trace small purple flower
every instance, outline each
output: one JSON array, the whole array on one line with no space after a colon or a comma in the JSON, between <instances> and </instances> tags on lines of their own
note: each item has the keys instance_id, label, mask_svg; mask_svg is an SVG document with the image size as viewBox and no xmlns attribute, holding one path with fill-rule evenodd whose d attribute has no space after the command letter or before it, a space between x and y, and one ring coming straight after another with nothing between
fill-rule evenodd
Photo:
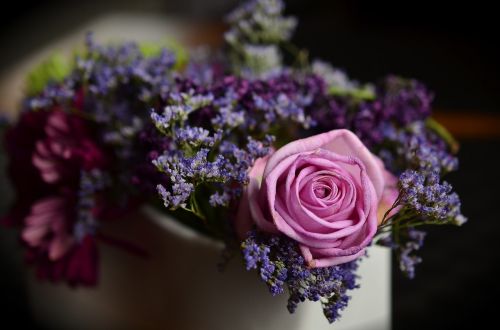
<instances>
[{"instance_id":1,"label":"small purple flower","mask_svg":"<svg viewBox=\"0 0 500 330\"><path fill-rule=\"evenodd\" d=\"M457 194L453 192L450 184L446 182L440 183L440 179L439 174L434 172L426 175L424 172L418 172L413 170L409 170L402 173L399 180L400 196L402 205L407 207L416 212L417 214L430 222L434 221L447 222L461 222L464 217L460 211L460 201Z\"/></svg>"},{"instance_id":2,"label":"small purple flower","mask_svg":"<svg viewBox=\"0 0 500 330\"><path fill-rule=\"evenodd\" d=\"M261 279L267 284L271 294L275 295L283 293L286 288L289 293L289 298L287 308L292 314L296 309L299 303L307 300L314 301L322 300L323 312L331 324L340 317L340 311L346 307L350 298L347 294L348 291L357 288L355 272L357 268L357 262L351 262L331 267L317 268L312 269L308 268L298 248L296 242L283 236L269 235L252 231L242 243L242 251L247 270L257 269Z\"/></svg>"},{"instance_id":3,"label":"small purple flower","mask_svg":"<svg viewBox=\"0 0 500 330\"><path fill-rule=\"evenodd\" d=\"M396 253L398 260L400 269L404 275L406 275L409 279L413 279L415 275L416 266L422 262L422 258L416 255L415 252L421 249L424 243L426 232L412 228L408 228L407 230L394 233L398 238L399 243L395 243L393 235L386 236L379 240L378 240L377 244L393 249Z\"/></svg>"},{"instance_id":4,"label":"small purple flower","mask_svg":"<svg viewBox=\"0 0 500 330\"><path fill-rule=\"evenodd\" d=\"M394 119L402 125L406 125L416 121L425 119L431 114L431 106L434 96L423 84L416 80L403 78L395 76L387 76L379 85L377 91L378 97L381 101L383 118L388 119Z\"/></svg>"}]
</instances>

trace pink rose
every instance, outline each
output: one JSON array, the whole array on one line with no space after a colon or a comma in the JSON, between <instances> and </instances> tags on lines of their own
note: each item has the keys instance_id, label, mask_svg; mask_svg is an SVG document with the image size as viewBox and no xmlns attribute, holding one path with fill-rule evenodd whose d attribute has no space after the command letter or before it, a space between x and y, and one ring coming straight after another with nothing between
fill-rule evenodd
<instances>
[{"instance_id":1,"label":"pink rose","mask_svg":"<svg viewBox=\"0 0 500 330\"><path fill-rule=\"evenodd\" d=\"M324 267L349 262L363 255L365 247L371 242L381 219L377 219L377 213L388 209L397 196L394 184L396 178L386 171L379 158L372 154L352 132L343 129L332 131L289 143L266 158L258 159L249 173L250 181L239 209L235 227L241 237L255 224L261 231L283 234L298 242L303 256L311 267Z\"/></svg>"}]
</instances>

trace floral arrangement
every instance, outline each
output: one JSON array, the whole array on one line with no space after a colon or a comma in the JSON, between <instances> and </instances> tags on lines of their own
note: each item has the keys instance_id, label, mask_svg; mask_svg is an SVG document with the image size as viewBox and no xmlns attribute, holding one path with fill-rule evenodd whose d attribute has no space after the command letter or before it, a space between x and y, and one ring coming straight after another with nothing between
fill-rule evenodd
<instances>
[{"instance_id":1,"label":"floral arrangement","mask_svg":"<svg viewBox=\"0 0 500 330\"><path fill-rule=\"evenodd\" d=\"M457 168L456 142L431 116L432 93L420 82L395 76L386 77L376 84L361 84L348 78L344 72L320 60L310 61L306 52L289 42L298 21L283 15L284 5L280 0L251 0L228 14L224 48L211 52L187 52L175 44L166 46L131 43L100 45L89 34L84 51L77 52L73 59L56 56L45 62L28 77L28 91L19 120L8 127L5 136L10 178L18 197L2 223L19 228L28 263L35 268L39 278L71 285L96 285L98 281L98 243L113 244L140 255L141 249L101 233L100 226L105 221L118 221L123 213L147 203L155 205L194 229L226 243L225 256L240 256L246 269L256 271L273 296L288 292L288 309L292 314L304 300L320 301L329 323L336 320L349 301L349 291L358 287L356 269L371 243L394 249L402 271L411 279L420 260L416 252L422 245L426 233L416 228L424 225L463 224L467 219L460 213L460 200L442 176Z\"/></svg>"}]
</instances>

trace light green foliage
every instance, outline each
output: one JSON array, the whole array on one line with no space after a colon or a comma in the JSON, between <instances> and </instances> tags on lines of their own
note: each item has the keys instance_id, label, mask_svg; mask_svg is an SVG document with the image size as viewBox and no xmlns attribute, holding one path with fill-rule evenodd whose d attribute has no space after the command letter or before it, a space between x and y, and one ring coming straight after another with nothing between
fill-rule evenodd
<instances>
[{"instance_id":1,"label":"light green foliage","mask_svg":"<svg viewBox=\"0 0 500 330\"><path fill-rule=\"evenodd\" d=\"M375 99L375 95L374 91L370 88L366 87L362 87L349 89L344 88L335 86L336 87L330 87L329 92L331 95L342 96L350 96L356 99L361 100L367 100L367 101Z\"/></svg>"},{"instance_id":2,"label":"light green foliage","mask_svg":"<svg viewBox=\"0 0 500 330\"><path fill-rule=\"evenodd\" d=\"M48 83L55 83L60 82L72 71L72 65L68 58L59 53L55 53L42 62L37 66L27 75L26 82L27 93L30 95L38 94L43 90Z\"/></svg>"},{"instance_id":3,"label":"light green foliage","mask_svg":"<svg viewBox=\"0 0 500 330\"><path fill-rule=\"evenodd\" d=\"M433 131L447 143L453 153L459 152L458 151L459 147L459 143L447 129L434 119L432 117L428 117L425 123L427 127Z\"/></svg>"},{"instance_id":4,"label":"light green foliage","mask_svg":"<svg viewBox=\"0 0 500 330\"><path fill-rule=\"evenodd\" d=\"M174 69L176 70L180 70L185 67L189 60L189 56L187 51L181 44L176 41L172 39L169 39L164 41L156 43L154 42L145 42L139 43L139 49L143 56L147 58L159 55L162 49L167 49L175 54L176 58Z\"/></svg>"}]
</instances>

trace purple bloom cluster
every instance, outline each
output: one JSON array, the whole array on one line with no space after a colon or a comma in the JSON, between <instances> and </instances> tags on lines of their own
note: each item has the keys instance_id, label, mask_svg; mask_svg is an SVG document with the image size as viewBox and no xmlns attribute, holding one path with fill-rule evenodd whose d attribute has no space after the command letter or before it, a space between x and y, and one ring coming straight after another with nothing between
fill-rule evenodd
<instances>
[{"instance_id":1,"label":"purple bloom cluster","mask_svg":"<svg viewBox=\"0 0 500 330\"><path fill-rule=\"evenodd\" d=\"M147 54L141 49L141 45L133 42L104 45L95 42L92 34L88 34L84 52L76 57L74 66L66 78L56 84L48 84L44 90L26 100L26 110L46 109L56 107L89 120L97 129L101 143L106 147L114 159L115 169L112 186L122 199L126 199L135 193L135 188L152 194L156 191L155 186L163 181L151 163L152 153L162 152L167 139L151 129L150 108L167 103L167 96L172 97L171 91L178 76L179 63L175 52L168 49L159 47L153 54ZM196 140L203 133L195 130L191 131L186 127L182 137L187 143L195 143L210 144L208 137L202 141ZM192 102L201 101L193 97Z\"/></svg>"},{"instance_id":2,"label":"purple bloom cluster","mask_svg":"<svg viewBox=\"0 0 500 330\"><path fill-rule=\"evenodd\" d=\"M413 228L419 224L462 223L466 220L460 211L460 200L448 183L440 181L443 175L457 168L459 164L442 136L428 126L433 94L419 81L389 76L377 85L361 84L351 79L342 71L322 62L309 63L303 53L289 42L297 23L296 18L283 16L284 5L282 0L250 0L228 15L229 31L225 34L226 46L221 53L193 52L189 64L182 64L178 52L161 48L147 52L138 44L101 45L88 35L85 52L75 58L74 65L66 78L51 82L38 94L30 96L26 101L26 110L62 111L69 117L81 119L100 154L106 155L106 161L97 169L76 171L75 203L68 207L77 214L71 227L78 242L92 239L84 253L94 253L98 227L96 212L106 213L107 204L115 205L109 195L126 205L160 196L165 207L190 224L203 231L232 243L233 232L227 219L234 215L248 179L248 174L257 159L269 155L273 149L293 140L336 129L348 129L355 133L373 153L377 153L392 173L400 176L399 184L400 194L394 206L399 210L380 226L380 233L386 234L388 225L392 235L380 242L398 251L401 270L412 278L421 259L413 253L423 245L424 233ZM349 302L348 291L356 288L356 261L330 267L310 268L305 262L296 242L289 238L252 231L242 244L241 249L247 270L256 270L273 295L289 292L288 309L292 314L301 301L320 301L327 321L334 322ZM291 50L301 69L285 65L281 48Z\"/></svg>"},{"instance_id":3,"label":"purple bloom cluster","mask_svg":"<svg viewBox=\"0 0 500 330\"><path fill-rule=\"evenodd\" d=\"M383 143L379 153L387 167L395 173L401 173L399 179L399 193L398 204L401 210L389 220L393 226L391 231L396 243L389 240L382 240L378 243L394 249L399 261L401 270L409 279L414 277L416 265L421 262L421 258L414 254L423 244L424 233L415 229L413 227L430 224L442 224L446 223L461 225L467 221L466 217L461 214L461 204L457 193L452 191L452 185L440 179L444 174L456 170L458 166L458 159L449 151L450 147L434 132L427 127L424 121L417 121L398 129L394 124L383 124ZM422 116L426 111L421 111Z\"/></svg>"},{"instance_id":4,"label":"purple bloom cluster","mask_svg":"<svg viewBox=\"0 0 500 330\"><path fill-rule=\"evenodd\" d=\"M153 162L164 174L165 184L158 185L158 190L166 206L172 209L181 207L204 218L205 208L219 206L228 207L241 196L242 188L248 181L248 172L255 160L268 154L274 138L279 142L333 129L346 128L356 133L364 143L380 156L394 174L402 174L401 193L398 203L400 210L390 220L411 229L416 224L449 223L462 224L466 219L460 214L460 201L447 182L440 183L440 176L457 168L458 163L441 137L426 126L426 121L430 114L433 95L421 82L393 76L388 77L375 86L358 84L341 71L321 62L315 62L305 70L295 70L283 65L279 46L288 41L294 24L282 15L282 1L257 0L240 7L227 18L231 28L225 36L229 51L227 55L231 65L217 75L212 64L203 66L202 78L188 69L164 98L163 108L155 107L150 116L159 133L173 143L162 150ZM267 240L256 234L248 238L244 245L243 252L248 268L258 268L261 277L268 285L272 294L282 293L286 286L290 293L289 308L292 312L299 302L305 300L322 300L325 313L331 322L347 304L344 286L326 288L318 286L340 281L313 281L314 275L332 279L344 269L346 278L353 274L356 265L345 264L341 268L314 270L308 269L293 244L282 239ZM402 269L411 275L419 258L412 256L415 244L393 246L398 250ZM208 201L196 201L198 192L208 193ZM420 178L411 182L411 174ZM197 175L206 172L214 176ZM309 289L304 291L304 282ZM404 172L409 169L416 172Z\"/></svg>"},{"instance_id":5,"label":"purple bloom cluster","mask_svg":"<svg viewBox=\"0 0 500 330\"><path fill-rule=\"evenodd\" d=\"M430 114L433 95L423 84L415 80L410 80L395 76L389 76L376 85L376 93L373 101L366 101L359 103L357 111L355 111L352 120L352 124L353 130L362 138L364 142L371 146L380 144L386 137L388 129L404 128L415 123L422 123ZM404 150L408 150L408 146L404 146Z\"/></svg>"},{"instance_id":6,"label":"purple bloom cluster","mask_svg":"<svg viewBox=\"0 0 500 330\"><path fill-rule=\"evenodd\" d=\"M86 46L88 53L85 57L77 60L77 67L89 83L89 91L95 95L108 96L115 93L124 85L137 86L135 96L145 102L153 97L161 96L163 92L168 91L172 81L173 68L176 64L176 57L174 53L166 49L161 49L157 55L148 57L142 53L139 45L135 43L126 43L115 46L104 46L95 42L91 35L88 35ZM105 109L101 109L102 115L106 116Z\"/></svg>"},{"instance_id":7,"label":"purple bloom cluster","mask_svg":"<svg viewBox=\"0 0 500 330\"><path fill-rule=\"evenodd\" d=\"M431 114L431 104L434 97L432 93L427 89L425 85L414 79L406 79L396 76L388 76L378 85L377 89L378 99L381 104L382 113L384 118L389 119L394 119L403 126L419 120L423 120Z\"/></svg>"},{"instance_id":8,"label":"purple bloom cluster","mask_svg":"<svg viewBox=\"0 0 500 330\"><path fill-rule=\"evenodd\" d=\"M227 206L231 200L241 195L241 185L248 183L248 170L255 160L268 154L270 150L269 145L273 139L269 136L262 141L257 141L249 137L245 148L239 148L233 143L226 141L222 142L218 148L218 154L213 161L209 160L209 149L201 148L192 156L188 156L186 152L175 150L167 152L153 160L153 164L168 177L169 186L168 190L162 185L158 185L158 190L163 199L165 206L172 209L180 207L185 208L188 200L195 191L197 185L216 183L215 188L220 188L212 194L209 199L211 206ZM238 184L234 188L234 183Z\"/></svg>"},{"instance_id":9,"label":"purple bloom cluster","mask_svg":"<svg viewBox=\"0 0 500 330\"><path fill-rule=\"evenodd\" d=\"M321 301L326 318L331 323L340 318L340 312L346 307L349 300L348 291L357 288L355 271L357 270L357 262L355 261L331 267L317 268L308 268L298 248L297 243L283 236L268 235L252 231L242 245L242 251L247 270L257 269L261 278L267 285L272 295L282 294L287 289L289 293L288 309L292 314L296 309L299 303L307 300L314 301Z\"/></svg>"},{"instance_id":10,"label":"purple bloom cluster","mask_svg":"<svg viewBox=\"0 0 500 330\"><path fill-rule=\"evenodd\" d=\"M388 135L416 124L421 123L429 116L430 106L432 95L423 84L417 81L391 76L382 81L375 87L371 85L363 85L351 80L341 71L320 62L314 62L312 69L314 75L307 78L308 88L312 96L312 106L305 111L316 122L321 130L326 130L340 128L347 128L355 132L366 145L372 147L377 147L387 140L396 141L406 144L409 137L396 137ZM436 142L432 140L428 144Z\"/></svg>"},{"instance_id":11,"label":"purple bloom cluster","mask_svg":"<svg viewBox=\"0 0 500 330\"><path fill-rule=\"evenodd\" d=\"M268 133L276 131L280 134L290 134L279 130L294 128L291 123L299 127L307 128L315 124L311 117L305 114L312 106L313 98L308 87L308 83L290 73L285 73L279 76L265 80L237 78L233 76L220 77L209 86L202 86L185 76L166 97L166 105L160 109L153 109L150 116L159 133L166 139L175 143L162 149L156 149L161 152L152 162L165 176L167 184L158 189L166 205L173 209L180 207L190 209L190 199L196 192L198 187L210 185L209 205L214 206L227 206L240 195L242 186L248 182L248 171L256 159L268 154L275 137ZM212 176L198 175L203 172L210 172L213 168L219 171ZM194 161L198 166L191 168Z\"/></svg>"},{"instance_id":12,"label":"purple bloom cluster","mask_svg":"<svg viewBox=\"0 0 500 330\"><path fill-rule=\"evenodd\" d=\"M360 89L360 84L356 81L350 79L345 72L337 68L335 68L328 63L320 60L315 60L311 65L311 69L313 73L322 78L330 90L334 94L347 94L350 92L354 92ZM372 85L367 85L369 86L365 86L370 93L369 98L373 98L374 89Z\"/></svg>"},{"instance_id":13,"label":"purple bloom cluster","mask_svg":"<svg viewBox=\"0 0 500 330\"><path fill-rule=\"evenodd\" d=\"M399 182L401 204L414 211L421 217L430 222L436 221L460 224L464 223L467 219L460 213L460 201L458 195L452 191L452 186L446 182L440 183L440 178L438 173L431 173L427 175L413 170L407 170L400 175Z\"/></svg>"},{"instance_id":14,"label":"purple bloom cluster","mask_svg":"<svg viewBox=\"0 0 500 330\"><path fill-rule=\"evenodd\" d=\"M96 201L96 193L100 192L109 187L110 181L108 174L96 169L89 171L82 171L80 177L80 181L76 208L77 218L73 229L75 237L79 243L88 235L95 235L95 233L98 222L95 218L94 212Z\"/></svg>"},{"instance_id":15,"label":"purple bloom cluster","mask_svg":"<svg viewBox=\"0 0 500 330\"><path fill-rule=\"evenodd\" d=\"M252 0L243 4L228 15L226 19L230 25L230 29L226 32L224 36L230 50L230 58L232 62L233 71L245 77L254 78L266 78L280 73L282 68L282 56L279 47L280 43L288 41L291 37L297 23L295 17L285 17L282 15L284 8L284 3L280 0Z\"/></svg>"},{"instance_id":16,"label":"purple bloom cluster","mask_svg":"<svg viewBox=\"0 0 500 330\"><path fill-rule=\"evenodd\" d=\"M191 127L187 126L186 128L179 128L176 132L176 136L179 142L183 144L187 144L193 147L205 146L209 147L213 147L216 143L220 142L222 136L222 132L218 131L211 137L209 131L201 127Z\"/></svg>"},{"instance_id":17,"label":"purple bloom cluster","mask_svg":"<svg viewBox=\"0 0 500 330\"><path fill-rule=\"evenodd\" d=\"M220 80L215 82L212 88L212 93L215 97L213 105L216 111L212 122L218 126L224 126L228 128L234 128L245 129L251 132L267 134L273 126L285 123L296 124L304 128L308 128L315 125L314 120L307 113L311 111L314 90L309 88L309 82L305 77L284 71L280 75L264 80L252 80L231 76L227 76Z\"/></svg>"},{"instance_id":18,"label":"purple bloom cluster","mask_svg":"<svg viewBox=\"0 0 500 330\"><path fill-rule=\"evenodd\" d=\"M426 232L412 228L409 228L401 233L398 233L398 243L394 242L393 237L387 236L378 241L378 244L391 248L397 252L400 270L410 279L414 279L416 265L422 262L422 258L416 255L415 252L423 247Z\"/></svg>"},{"instance_id":19,"label":"purple bloom cluster","mask_svg":"<svg viewBox=\"0 0 500 330\"><path fill-rule=\"evenodd\" d=\"M144 107L134 106L150 102L168 92L173 80L176 58L174 52L162 48L157 55L148 57L142 53L138 44L132 42L116 45L102 45L95 42L92 35L88 33L85 51L83 55L76 58L76 65L72 72L60 84L50 84L39 94L26 100L29 109L45 108L58 104L64 104L76 97L82 97L80 87L85 86L89 95L85 95L86 110L94 115L96 120L104 122L115 118L128 123L136 115L144 117L141 113L145 111ZM109 100L112 95L112 105L101 103L102 99Z\"/></svg>"},{"instance_id":20,"label":"purple bloom cluster","mask_svg":"<svg viewBox=\"0 0 500 330\"><path fill-rule=\"evenodd\" d=\"M208 161L208 149L203 148L191 157L185 156L178 152L160 156L152 162L160 171L166 174L169 179L169 191L162 184L158 185L158 190L164 201L165 207L173 209L180 207L186 207L187 200L195 190L195 184L202 182L204 183L219 182L225 183L230 177L226 169L226 161L221 154L213 161Z\"/></svg>"},{"instance_id":21,"label":"purple bloom cluster","mask_svg":"<svg viewBox=\"0 0 500 330\"><path fill-rule=\"evenodd\" d=\"M387 146L380 151L380 155L385 162L387 166L397 173L404 169L412 168L427 173L437 173L444 174L458 169L458 160L449 150L449 148L444 141L426 127L424 122L419 121L400 129L398 129L392 125L386 125L383 129L384 139Z\"/></svg>"},{"instance_id":22,"label":"purple bloom cluster","mask_svg":"<svg viewBox=\"0 0 500 330\"><path fill-rule=\"evenodd\" d=\"M422 232L415 230L414 227L428 224L442 224L446 223L461 225L467 221L466 217L462 215L460 200L457 193L453 192L452 185L440 179L444 174L456 170L458 166L458 159L450 153L449 146L435 133L429 129L423 121L416 121L402 128L397 129L394 125L386 124L383 129L384 142L379 154L387 166L395 173L401 173L399 179L399 193L398 204L402 209L390 220L393 225L392 234L398 242L410 239L405 243L398 243L391 246L396 252L400 265L400 269L410 278L414 278L415 266L422 260L412 253L422 245L423 239ZM400 227L408 230L406 235Z\"/></svg>"}]
</instances>

